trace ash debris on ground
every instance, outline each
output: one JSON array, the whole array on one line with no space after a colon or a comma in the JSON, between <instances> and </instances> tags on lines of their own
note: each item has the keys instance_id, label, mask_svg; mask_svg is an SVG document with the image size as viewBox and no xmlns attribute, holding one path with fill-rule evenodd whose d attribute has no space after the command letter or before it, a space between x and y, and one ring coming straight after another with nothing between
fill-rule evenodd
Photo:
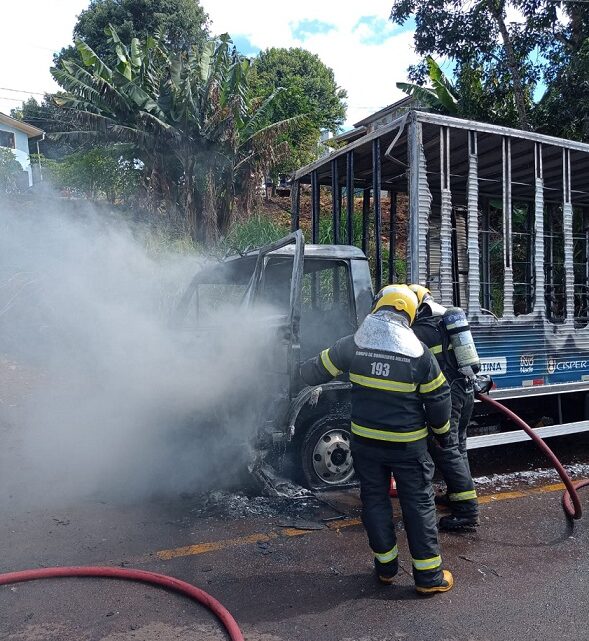
<instances>
[{"instance_id":1,"label":"ash debris on ground","mask_svg":"<svg viewBox=\"0 0 589 641\"><path fill-rule=\"evenodd\" d=\"M211 517L232 520L244 519L256 517L288 519L292 521L289 526L296 527L294 521L320 522L349 516L346 511L319 497L311 494L307 497L295 499L260 496L249 496L245 493L218 490L210 492L197 494L187 497L193 505L189 512L194 516L201 518Z\"/></svg>"},{"instance_id":2,"label":"ash debris on ground","mask_svg":"<svg viewBox=\"0 0 589 641\"><path fill-rule=\"evenodd\" d=\"M473 479L476 485L482 488L487 488L495 490L499 490L525 484L532 486L547 482L556 482L561 479L555 469L551 468L540 468L530 470L518 471L505 474L494 474L477 477ZM572 479L585 478L589 477L589 464L583 463L573 463L564 466L568 473Z\"/></svg>"}]
</instances>

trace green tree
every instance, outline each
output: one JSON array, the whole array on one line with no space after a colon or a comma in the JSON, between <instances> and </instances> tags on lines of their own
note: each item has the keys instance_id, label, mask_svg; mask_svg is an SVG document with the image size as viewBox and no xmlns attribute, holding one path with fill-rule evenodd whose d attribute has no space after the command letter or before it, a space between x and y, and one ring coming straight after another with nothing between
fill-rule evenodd
<instances>
[{"instance_id":1,"label":"green tree","mask_svg":"<svg viewBox=\"0 0 589 641\"><path fill-rule=\"evenodd\" d=\"M538 129L550 134L585 141L589 141L589 6L585 3L566 3L563 8L568 19L559 23L548 40L546 83L547 90L537 106L535 117L535 124Z\"/></svg>"},{"instance_id":2,"label":"green tree","mask_svg":"<svg viewBox=\"0 0 589 641\"><path fill-rule=\"evenodd\" d=\"M9 148L0 147L0 194L5 193L16 193L22 190L23 184L23 168L17 160L13 152Z\"/></svg>"},{"instance_id":3,"label":"green tree","mask_svg":"<svg viewBox=\"0 0 589 641\"><path fill-rule=\"evenodd\" d=\"M588 142L589 138L589 37L584 40L582 47L568 55L567 65L560 63L552 81L549 85L546 92L536 108L535 119L536 126L540 131L553 135Z\"/></svg>"},{"instance_id":4,"label":"green tree","mask_svg":"<svg viewBox=\"0 0 589 641\"><path fill-rule=\"evenodd\" d=\"M134 158L133 148L126 145L116 144L109 146L96 146L89 150L80 151L72 154L60 161L41 159L44 170L55 187L92 200L106 200L114 204L129 204L134 202L140 191L142 172Z\"/></svg>"},{"instance_id":5,"label":"green tree","mask_svg":"<svg viewBox=\"0 0 589 641\"><path fill-rule=\"evenodd\" d=\"M429 86L416 83L407 83L399 82L395 85L417 100L419 104L426 106L433 111L449 115L502 124L513 124L515 116L512 102L505 100L498 101L496 96L502 92L498 89L495 93L489 93L482 84L483 73L481 69L466 67L462 68L458 76L454 81L448 78L434 59L430 56L426 56L425 61L428 71Z\"/></svg>"},{"instance_id":6,"label":"green tree","mask_svg":"<svg viewBox=\"0 0 589 641\"><path fill-rule=\"evenodd\" d=\"M321 130L337 131L343 124L346 112L346 91L337 86L332 69L326 66L317 55L301 48L272 48L261 52L253 61L252 91L258 96L267 96L281 87L286 90L279 95L268 115L269 119L276 121L301 116L296 127L283 136L283 140L288 141L291 151L288 159L274 170L288 172L315 159Z\"/></svg>"},{"instance_id":7,"label":"green tree","mask_svg":"<svg viewBox=\"0 0 589 641\"><path fill-rule=\"evenodd\" d=\"M460 96L450 80L445 76L440 67L431 56L426 56L426 62L428 69L428 75L431 87L424 86L416 83L411 83L397 82L396 86L408 95L413 97L420 103L425 105L436 111L440 111L452 115L460 115Z\"/></svg>"},{"instance_id":8,"label":"green tree","mask_svg":"<svg viewBox=\"0 0 589 641\"><path fill-rule=\"evenodd\" d=\"M482 106L486 108L490 101L496 118L504 124L512 124L527 129L531 120L532 97L536 84L543 74L545 63L541 56L533 55L537 51L544 51L548 45L548 36L558 23L557 3L547 0L394 0L390 19L401 24L413 16L417 26L414 37L415 49L421 55L437 55L449 58L456 63L456 74L465 83L472 81L471 70L476 70L484 91L480 98L487 94L491 99L483 99ZM411 70L412 79L422 82L427 72L426 66L421 64ZM523 21L509 21L507 15L510 10L516 11L523 16ZM475 111L482 110L478 104L472 104Z\"/></svg>"},{"instance_id":9,"label":"green tree","mask_svg":"<svg viewBox=\"0 0 589 641\"><path fill-rule=\"evenodd\" d=\"M117 64L116 54L110 46L106 32L109 25L113 25L123 42L130 42L133 37L143 40L150 34L161 33L163 42L170 51L177 52L186 50L195 45L202 46L208 37L208 16L200 5L199 0L91 0L89 7L80 13L73 32L74 40L81 39L103 60L112 67ZM63 57L78 58L75 47L70 46L63 49L56 57L56 65Z\"/></svg>"},{"instance_id":10,"label":"green tree","mask_svg":"<svg viewBox=\"0 0 589 641\"><path fill-rule=\"evenodd\" d=\"M277 93L262 99L253 98L249 89L250 62L236 52L228 36L206 42L201 51L177 54L170 53L159 38L148 36L143 43L134 38L128 48L122 42L112 27L107 30L119 62L112 70L84 41L76 43L83 65L66 58L51 74L67 92L55 99L61 107L75 110L86 126L84 132L70 132L69 136L83 136L110 142L126 142L134 145L137 159L143 164L146 187L154 208L181 211L194 238L208 241L227 231L232 215L235 196L239 195L247 201L259 175L286 152L286 145L277 143L277 137L287 129L289 121L266 123Z\"/></svg>"}]
</instances>

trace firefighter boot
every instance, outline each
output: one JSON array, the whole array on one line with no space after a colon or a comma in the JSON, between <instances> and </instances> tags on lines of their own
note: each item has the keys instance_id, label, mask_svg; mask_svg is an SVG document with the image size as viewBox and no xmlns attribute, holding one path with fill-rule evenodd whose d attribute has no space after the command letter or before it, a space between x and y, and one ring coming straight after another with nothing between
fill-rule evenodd
<instances>
[{"instance_id":1,"label":"firefighter boot","mask_svg":"<svg viewBox=\"0 0 589 641\"><path fill-rule=\"evenodd\" d=\"M477 516L456 515L452 514L441 518L438 525L439 531L473 531L479 524L479 520Z\"/></svg>"},{"instance_id":2,"label":"firefighter boot","mask_svg":"<svg viewBox=\"0 0 589 641\"><path fill-rule=\"evenodd\" d=\"M381 584L386 585L391 585L394 583L394 579L398 572L398 561L396 558L394 561L386 564L381 563L377 560L375 560L375 572L378 579Z\"/></svg>"},{"instance_id":3,"label":"firefighter boot","mask_svg":"<svg viewBox=\"0 0 589 641\"><path fill-rule=\"evenodd\" d=\"M451 572L447 570L443 570L442 580L440 584L436 586L432 586L426 587L416 586L416 590L418 594L423 595L429 595L441 592L445 592L450 590L453 586L454 582Z\"/></svg>"}]
</instances>

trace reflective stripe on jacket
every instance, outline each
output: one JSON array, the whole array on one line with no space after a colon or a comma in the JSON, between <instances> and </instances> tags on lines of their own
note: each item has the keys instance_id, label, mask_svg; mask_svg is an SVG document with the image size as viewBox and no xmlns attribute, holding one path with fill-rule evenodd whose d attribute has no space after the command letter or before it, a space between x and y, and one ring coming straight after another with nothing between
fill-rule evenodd
<instances>
[{"instance_id":1,"label":"reflective stripe on jacket","mask_svg":"<svg viewBox=\"0 0 589 641\"><path fill-rule=\"evenodd\" d=\"M425 347L421 355L412 357L399 353L361 348L354 343L354 335L342 339L329 349L324 350L316 357L305 362L301 368L301 376L309 385L318 385L344 373L348 373L352 388L352 432L357 436L382 443L410 443L426 438L429 427L435 435L442 437L448 432L451 405L449 387L433 355Z\"/></svg>"}]
</instances>

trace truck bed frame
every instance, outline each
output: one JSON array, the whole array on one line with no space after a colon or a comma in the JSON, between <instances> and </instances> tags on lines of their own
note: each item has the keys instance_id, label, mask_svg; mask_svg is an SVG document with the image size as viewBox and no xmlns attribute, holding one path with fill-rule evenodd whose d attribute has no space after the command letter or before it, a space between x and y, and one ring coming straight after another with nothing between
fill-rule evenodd
<instances>
[{"instance_id":1,"label":"truck bed frame","mask_svg":"<svg viewBox=\"0 0 589 641\"><path fill-rule=\"evenodd\" d=\"M541 436L556 436L589 430L589 144L421 111L409 111L295 173L291 190L293 230L301 226L301 198L311 198L311 242L318 242L322 190L330 190L333 243L358 244L369 257L376 291L387 282L398 281L398 258L405 261L407 282L426 284L442 305L458 305L467 311L484 369L497 383L492 395L508 405L525 402L531 412L550 399L556 424L537 428ZM529 438L521 431L505 431L469 438L469 447L476 448L516 442ZM355 197L362 194L362 237L354 236ZM389 256L385 264L382 240L388 238ZM384 195L388 191L389 211L383 214ZM408 202L408 216L399 215Z\"/></svg>"}]
</instances>

